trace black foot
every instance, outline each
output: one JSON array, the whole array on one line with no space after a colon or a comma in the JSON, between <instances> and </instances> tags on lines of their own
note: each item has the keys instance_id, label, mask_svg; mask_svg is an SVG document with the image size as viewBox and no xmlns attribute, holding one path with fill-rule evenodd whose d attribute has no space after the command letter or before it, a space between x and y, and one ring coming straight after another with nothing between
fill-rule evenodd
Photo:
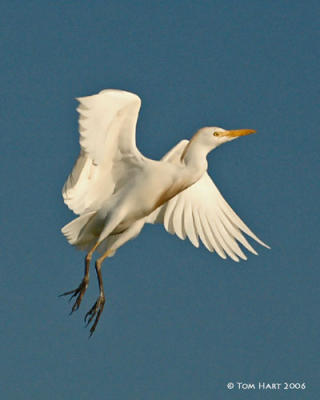
<instances>
[{"instance_id":1,"label":"black foot","mask_svg":"<svg viewBox=\"0 0 320 400\"><path fill-rule=\"evenodd\" d=\"M95 330L105 305L105 297L103 293L102 292L93 306L86 314L84 319L88 326L91 322L95 316L97 316L96 317L92 326L90 329L90 337L91 337Z\"/></svg>"},{"instance_id":2,"label":"black foot","mask_svg":"<svg viewBox=\"0 0 320 400\"><path fill-rule=\"evenodd\" d=\"M81 303L83 297L85 293L88 286L89 280L88 278L84 277L80 284L78 288L64 293L59 296L59 297L64 296L71 295L71 296L69 300L70 302L72 298L77 296L75 303L73 304L72 311L69 313L71 314L78 309Z\"/></svg>"}]
</instances>

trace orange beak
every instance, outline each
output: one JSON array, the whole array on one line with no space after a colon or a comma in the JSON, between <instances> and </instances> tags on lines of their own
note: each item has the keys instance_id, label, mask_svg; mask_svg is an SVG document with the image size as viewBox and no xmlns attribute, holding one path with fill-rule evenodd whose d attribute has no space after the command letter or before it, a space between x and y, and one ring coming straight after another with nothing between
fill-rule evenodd
<instances>
[{"instance_id":1,"label":"orange beak","mask_svg":"<svg viewBox=\"0 0 320 400\"><path fill-rule=\"evenodd\" d=\"M251 134L256 133L256 131L251 129L242 129L238 130L229 130L225 132L224 131L224 136L232 137L236 137L243 136Z\"/></svg>"}]
</instances>

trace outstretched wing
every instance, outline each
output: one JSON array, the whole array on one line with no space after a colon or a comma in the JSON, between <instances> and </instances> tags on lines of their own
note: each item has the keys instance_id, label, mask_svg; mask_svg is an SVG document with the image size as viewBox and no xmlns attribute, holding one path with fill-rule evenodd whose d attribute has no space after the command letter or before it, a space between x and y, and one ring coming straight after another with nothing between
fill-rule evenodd
<instances>
[{"instance_id":1,"label":"outstretched wing","mask_svg":"<svg viewBox=\"0 0 320 400\"><path fill-rule=\"evenodd\" d=\"M210 252L216 251L219 256L226 259L226 254L235 261L239 261L239 257L243 259L248 259L239 246L238 242L254 254L258 254L252 247L243 235L243 232L263 246L270 248L258 238L245 224L232 209L225 200L207 173L205 173L197 182L174 197L169 201L157 209L147 217L147 222L152 223L162 223L167 231L172 234L176 234L181 239L188 237L194 246L199 247L199 238ZM181 142L164 157L172 161L180 156L188 141Z\"/></svg>"},{"instance_id":2,"label":"outstretched wing","mask_svg":"<svg viewBox=\"0 0 320 400\"><path fill-rule=\"evenodd\" d=\"M77 214L82 214L99 209L107 200L114 191L119 177L119 170L124 174L129 164L139 164L144 158L137 148L135 140L135 132L138 115L142 101L137 95L125 91L108 89L94 95L77 99L80 103L77 109L79 116L80 143L81 149L80 154L62 190L64 203ZM117 179L115 176L117 171Z\"/></svg>"}]
</instances>

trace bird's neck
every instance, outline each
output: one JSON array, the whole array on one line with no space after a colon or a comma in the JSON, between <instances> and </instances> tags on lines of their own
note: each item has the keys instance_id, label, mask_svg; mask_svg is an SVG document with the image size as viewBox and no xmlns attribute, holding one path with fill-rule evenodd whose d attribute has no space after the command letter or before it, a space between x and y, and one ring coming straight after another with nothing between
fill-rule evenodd
<instances>
[{"instance_id":1,"label":"bird's neck","mask_svg":"<svg viewBox=\"0 0 320 400\"><path fill-rule=\"evenodd\" d=\"M196 172L200 174L200 176L206 171L208 166L206 156L212 149L201 143L195 140L191 140L187 145L181 157L181 161L185 164L187 168Z\"/></svg>"}]
</instances>

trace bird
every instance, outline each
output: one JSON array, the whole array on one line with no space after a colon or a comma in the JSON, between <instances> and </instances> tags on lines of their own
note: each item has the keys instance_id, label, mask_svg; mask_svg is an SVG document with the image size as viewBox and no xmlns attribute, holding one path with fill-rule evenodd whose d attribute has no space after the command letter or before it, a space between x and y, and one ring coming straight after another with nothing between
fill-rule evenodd
<instances>
[{"instance_id":1,"label":"bird","mask_svg":"<svg viewBox=\"0 0 320 400\"><path fill-rule=\"evenodd\" d=\"M199 247L199 240L211 252L215 252L224 259L228 257L237 262L241 259L248 259L238 243L255 255L258 254L247 240L244 233L266 248L271 248L256 236L231 208L207 173L208 164L207 155L219 146L243 136L255 133L253 129L227 130L219 127L207 126L200 129L189 140L183 139L177 144L160 160L155 160L145 157L136 147L136 126L141 103L140 96L127 91L115 89L105 89L96 94L75 99L79 102L77 109L79 115L80 153L75 164L62 189L64 202L78 217L64 226L61 231L69 243L78 249L86 251L84 275L78 287L61 295L75 298L71 313L78 310L89 283L90 263L95 252L100 255L94 263L99 286L99 295L92 307L85 315L85 322L90 328L90 336L94 333L104 308L106 302L101 271L102 264L105 259L114 255L117 250L128 241L138 236L146 223L155 224L163 224L166 230L182 239L188 238L195 247Z\"/></svg>"}]
</instances>

